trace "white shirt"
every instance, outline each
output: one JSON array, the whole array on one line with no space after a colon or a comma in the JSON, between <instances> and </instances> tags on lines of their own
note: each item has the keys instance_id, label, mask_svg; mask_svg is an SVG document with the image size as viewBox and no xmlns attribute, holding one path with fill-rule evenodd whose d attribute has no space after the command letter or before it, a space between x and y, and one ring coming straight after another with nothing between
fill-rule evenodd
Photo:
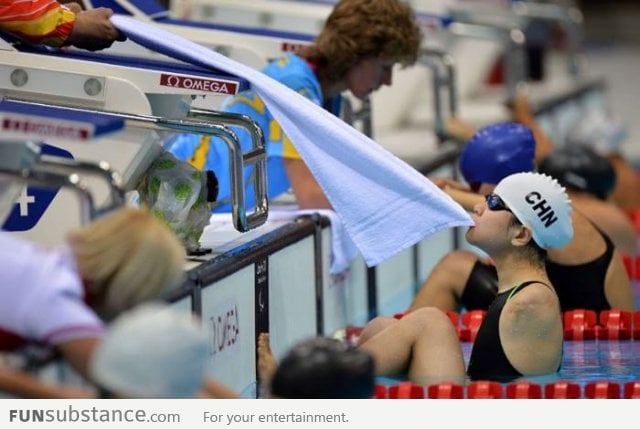
<instances>
[{"instance_id":1,"label":"white shirt","mask_svg":"<svg viewBox=\"0 0 640 429\"><path fill-rule=\"evenodd\" d=\"M103 324L96 314L83 301L84 294L83 285L70 250L66 247L48 248L4 232L0 232L0 328L27 339L43 341L55 345L67 340L81 338L94 338L102 335L104 329Z\"/></svg>"}]
</instances>

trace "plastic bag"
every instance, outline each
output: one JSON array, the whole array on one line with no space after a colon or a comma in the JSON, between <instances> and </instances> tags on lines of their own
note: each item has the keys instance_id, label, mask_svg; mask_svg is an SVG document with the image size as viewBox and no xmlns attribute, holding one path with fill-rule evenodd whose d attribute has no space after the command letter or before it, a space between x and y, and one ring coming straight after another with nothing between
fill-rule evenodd
<instances>
[{"instance_id":1,"label":"plastic bag","mask_svg":"<svg viewBox=\"0 0 640 429\"><path fill-rule=\"evenodd\" d=\"M211 216L210 200L215 201L216 195L213 195L207 179L215 181L215 176L212 172L200 171L169 153L165 152L155 160L145 175L137 190L140 196L140 201L148 206L154 215L168 225L183 242L188 252L193 252L199 249L199 239Z\"/></svg>"}]
</instances>

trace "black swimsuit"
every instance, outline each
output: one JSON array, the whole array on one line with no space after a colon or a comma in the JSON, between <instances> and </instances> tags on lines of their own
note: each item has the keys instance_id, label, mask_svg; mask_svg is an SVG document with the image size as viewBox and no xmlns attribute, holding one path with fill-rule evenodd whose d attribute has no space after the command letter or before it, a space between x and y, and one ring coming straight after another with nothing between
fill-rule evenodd
<instances>
[{"instance_id":1,"label":"black swimsuit","mask_svg":"<svg viewBox=\"0 0 640 429\"><path fill-rule=\"evenodd\" d=\"M608 236L598 229L606 244L606 249L604 253L593 261L577 265L563 265L547 260L545 264L548 276L555 288L561 304L562 311L577 309L588 309L598 311L611 309L604 293L605 278L614 253L614 245Z\"/></svg>"},{"instance_id":2,"label":"black swimsuit","mask_svg":"<svg viewBox=\"0 0 640 429\"><path fill-rule=\"evenodd\" d=\"M491 380L503 382L507 382L522 376L513 366L509 361L503 349L499 334L499 320L503 309L509 299L529 285L534 283L547 284L537 281L527 281L504 292L498 294L489 307L485 318L479 330L473 346L468 367L467 373L472 380Z\"/></svg>"},{"instance_id":3,"label":"black swimsuit","mask_svg":"<svg viewBox=\"0 0 640 429\"><path fill-rule=\"evenodd\" d=\"M547 260L545 262L545 266L550 282L554 287L559 299L562 311L577 309L587 309L598 311L612 308L605 298L604 289L606 275L613 256L614 246L610 238L604 233L598 229L606 244L606 249L604 253L592 261L577 265L563 265ZM494 266L477 261L473 268L461 297L461 304L469 310L476 309L486 309L493 300L497 292L497 273Z\"/></svg>"}]
</instances>

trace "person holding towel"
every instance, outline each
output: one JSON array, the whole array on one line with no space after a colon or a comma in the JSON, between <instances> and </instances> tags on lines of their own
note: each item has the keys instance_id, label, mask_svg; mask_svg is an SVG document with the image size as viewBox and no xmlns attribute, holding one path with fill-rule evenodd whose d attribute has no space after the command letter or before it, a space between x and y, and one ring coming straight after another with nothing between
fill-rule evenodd
<instances>
[{"instance_id":1,"label":"person holding towel","mask_svg":"<svg viewBox=\"0 0 640 429\"><path fill-rule=\"evenodd\" d=\"M363 100L383 85L391 85L393 66L397 63L407 66L416 62L422 37L412 9L399 0L341 0L336 5L314 42L295 53L290 53L270 63L263 69L264 73L321 106L336 116L340 115L343 92L349 91L357 98ZM247 115L257 122L265 134L268 156L268 197L272 199L292 189L300 208L332 208L330 203L299 154L254 89L249 89L234 96L224 104L223 111ZM211 142L207 136L179 135L171 144L171 152L182 159L187 160L200 169L214 170L221 180L219 202L214 211L226 212L230 210L230 184L224 182L228 176L229 163L226 146ZM251 140L247 132L236 129L245 150L251 147ZM253 191L247 191L247 205L253 205Z\"/></svg>"}]
</instances>

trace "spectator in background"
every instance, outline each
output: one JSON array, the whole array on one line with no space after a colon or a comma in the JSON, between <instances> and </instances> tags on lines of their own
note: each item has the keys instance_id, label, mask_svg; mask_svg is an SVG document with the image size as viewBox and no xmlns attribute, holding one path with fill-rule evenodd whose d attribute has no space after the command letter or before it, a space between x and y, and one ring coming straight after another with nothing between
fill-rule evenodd
<instances>
[{"instance_id":1,"label":"spectator in background","mask_svg":"<svg viewBox=\"0 0 640 429\"><path fill-rule=\"evenodd\" d=\"M49 384L28 373L0 367L0 390L8 391L21 397L34 398L95 398L99 396L125 398L237 398L236 394L224 386L205 376L205 369L209 354L206 337L191 314L180 311L160 303L148 303L125 312L111 323L92 356L90 366L91 380L96 383L98 389L77 386Z\"/></svg>"},{"instance_id":2,"label":"spectator in background","mask_svg":"<svg viewBox=\"0 0 640 429\"><path fill-rule=\"evenodd\" d=\"M342 0L337 3L316 40L296 53L290 53L266 66L262 72L296 91L337 116L340 112L343 92L348 90L357 98L364 99L382 86L391 84L393 64L411 65L416 62L421 41L420 31L411 8L399 0ZM329 201L291 142L266 108L262 100L254 90L246 90L225 102L224 111L248 115L257 122L264 131L268 155L268 180L269 198L274 198L292 188L300 208L331 208ZM171 151L181 159L188 160L199 169L215 170L221 180L226 180L228 168L228 155L223 145L210 143L209 139L191 135L181 135L173 144ZM230 184L220 183L220 211L229 211ZM238 129L245 150L250 147L250 137ZM253 205L253 192L247 192L248 206Z\"/></svg>"},{"instance_id":3,"label":"spectator in background","mask_svg":"<svg viewBox=\"0 0 640 429\"><path fill-rule=\"evenodd\" d=\"M224 398L237 398L236 393L205 376L206 364L210 356L206 337L192 314L181 312L165 305L157 304L144 304L124 314L113 322L97 348L90 365L91 378L111 396L129 398L193 398L198 396Z\"/></svg>"},{"instance_id":4,"label":"spectator in background","mask_svg":"<svg viewBox=\"0 0 640 429\"><path fill-rule=\"evenodd\" d=\"M107 8L99 8L83 11L80 5L76 3L70 3L63 5L54 0L10 1L6 0L0 0L0 31L5 32L31 43L57 47L70 45L94 51L109 47L115 41L125 41L125 36L121 34L109 20L113 12Z\"/></svg>"},{"instance_id":5,"label":"spectator in background","mask_svg":"<svg viewBox=\"0 0 640 429\"><path fill-rule=\"evenodd\" d=\"M4 232L0 233L0 327L6 333L0 339L0 349L6 349L9 341L15 346L18 339L38 341L55 346L76 370L87 376L90 358L104 331L103 320L109 320L139 303L159 298L162 293L180 284L184 274L185 250L169 229L144 209L122 208L99 219L84 227L69 233L66 246L56 248L47 248Z\"/></svg>"}]
</instances>

